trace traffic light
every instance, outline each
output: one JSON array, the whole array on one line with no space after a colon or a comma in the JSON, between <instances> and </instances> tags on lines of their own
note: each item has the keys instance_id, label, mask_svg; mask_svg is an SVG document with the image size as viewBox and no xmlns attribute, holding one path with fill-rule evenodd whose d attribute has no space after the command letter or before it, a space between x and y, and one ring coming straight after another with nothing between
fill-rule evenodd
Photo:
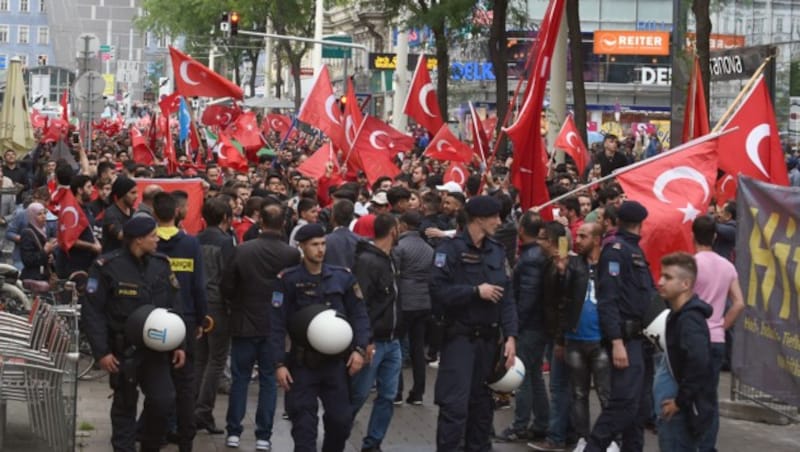
<instances>
[{"instance_id":1,"label":"traffic light","mask_svg":"<svg viewBox=\"0 0 800 452\"><path fill-rule=\"evenodd\" d=\"M223 12L221 16L220 25L220 31L221 31L225 34L229 33L230 27L229 16L228 12Z\"/></svg>"},{"instance_id":2,"label":"traffic light","mask_svg":"<svg viewBox=\"0 0 800 452\"><path fill-rule=\"evenodd\" d=\"M238 29L240 17L238 13L234 11L230 13L230 35L235 37L238 33Z\"/></svg>"}]
</instances>

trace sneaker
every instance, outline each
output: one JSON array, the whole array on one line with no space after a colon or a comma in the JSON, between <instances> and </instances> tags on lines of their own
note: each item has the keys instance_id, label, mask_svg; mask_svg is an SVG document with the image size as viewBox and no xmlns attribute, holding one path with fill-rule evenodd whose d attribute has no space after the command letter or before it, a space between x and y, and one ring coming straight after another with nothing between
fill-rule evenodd
<instances>
[{"instance_id":1,"label":"sneaker","mask_svg":"<svg viewBox=\"0 0 800 452\"><path fill-rule=\"evenodd\" d=\"M403 399L401 394L397 394L397 395L394 400L394 405L397 406L403 405Z\"/></svg>"},{"instance_id":2,"label":"sneaker","mask_svg":"<svg viewBox=\"0 0 800 452\"><path fill-rule=\"evenodd\" d=\"M620 448L617 442L613 441L612 442L608 447L606 450L608 452L620 452Z\"/></svg>"},{"instance_id":3,"label":"sneaker","mask_svg":"<svg viewBox=\"0 0 800 452\"><path fill-rule=\"evenodd\" d=\"M416 406L420 406L424 404L421 397L412 397L410 394L406 400L406 403L412 405Z\"/></svg>"},{"instance_id":4,"label":"sneaker","mask_svg":"<svg viewBox=\"0 0 800 452\"><path fill-rule=\"evenodd\" d=\"M240 437L235 435L231 435L227 437L226 442L226 446L230 448L238 448L240 444Z\"/></svg>"},{"instance_id":5,"label":"sneaker","mask_svg":"<svg viewBox=\"0 0 800 452\"><path fill-rule=\"evenodd\" d=\"M575 448L574 447L573 452L584 452L585 449L587 445L587 443L585 439L581 437L578 441Z\"/></svg>"},{"instance_id":6,"label":"sneaker","mask_svg":"<svg viewBox=\"0 0 800 452\"><path fill-rule=\"evenodd\" d=\"M556 443L549 439L542 440L544 441L531 442L527 443L528 447L540 451L556 451L554 452L564 451L565 447L563 444Z\"/></svg>"},{"instance_id":7,"label":"sneaker","mask_svg":"<svg viewBox=\"0 0 800 452\"><path fill-rule=\"evenodd\" d=\"M269 440L257 440L256 443L256 450L259 451L270 451L271 449L271 444Z\"/></svg>"},{"instance_id":8,"label":"sneaker","mask_svg":"<svg viewBox=\"0 0 800 452\"><path fill-rule=\"evenodd\" d=\"M439 365L439 361L438 359L429 363L428 364L429 367L436 369L438 369Z\"/></svg>"},{"instance_id":9,"label":"sneaker","mask_svg":"<svg viewBox=\"0 0 800 452\"><path fill-rule=\"evenodd\" d=\"M508 427L499 434L495 436L496 439L503 442L514 442L527 440L531 439L528 435L528 431L526 430L521 431L516 429L512 427Z\"/></svg>"}]
</instances>

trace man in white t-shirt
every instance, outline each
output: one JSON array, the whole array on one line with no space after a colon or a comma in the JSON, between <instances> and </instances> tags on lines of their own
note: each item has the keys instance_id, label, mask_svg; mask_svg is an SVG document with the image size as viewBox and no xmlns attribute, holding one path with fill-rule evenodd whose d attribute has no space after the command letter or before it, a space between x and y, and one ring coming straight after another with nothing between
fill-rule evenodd
<instances>
[{"instance_id":1,"label":"man in white t-shirt","mask_svg":"<svg viewBox=\"0 0 800 452\"><path fill-rule=\"evenodd\" d=\"M725 331L733 326L745 307L736 269L732 263L712 250L712 245L715 238L715 220L709 216L702 216L695 219L692 227L696 250L695 259L699 270L694 288L696 294L713 308L713 313L707 320L710 333L714 389L718 387L720 372L725 354ZM711 427L700 443L700 451L714 451L719 427L719 418L718 401L715 400L714 420ZM730 308L726 309L727 300L731 301Z\"/></svg>"}]
</instances>

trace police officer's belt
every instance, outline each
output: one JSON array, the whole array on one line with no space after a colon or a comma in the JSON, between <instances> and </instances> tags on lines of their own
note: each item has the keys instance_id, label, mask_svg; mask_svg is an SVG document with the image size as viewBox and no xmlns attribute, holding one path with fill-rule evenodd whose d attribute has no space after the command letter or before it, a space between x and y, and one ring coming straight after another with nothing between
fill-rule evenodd
<instances>
[{"instance_id":1,"label":"police officer's belt","mask_svg":"<svg viewBox=\"0 0 800 452\"><path fill-rule=\"evenodd\" d=\"M455 322L447 326L446 331L447 337L464 336L474 339L496 339L499 335L499 325L495 323L488 325L466 325L459 322Z\"/></svg>"}]
</instances>

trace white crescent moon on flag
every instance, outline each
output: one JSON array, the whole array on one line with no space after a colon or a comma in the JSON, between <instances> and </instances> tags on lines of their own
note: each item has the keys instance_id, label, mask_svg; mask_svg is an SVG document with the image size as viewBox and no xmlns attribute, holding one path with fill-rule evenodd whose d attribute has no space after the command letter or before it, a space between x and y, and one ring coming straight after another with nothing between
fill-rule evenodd
<instances>
[{"instance_id":1,"label":"white crescent moon on flag","mask_svg":"<svg viewBox=\"0 0 800 452\"><path fill-rule=\"evenodd\" d=\"M270 120L270 124L271 128L277 131L279 129L280 125L280 121L279 121L275 118L274 118Z\"/></svg>"},{"instance_id":2,"label":"white crescent moon on flag","mask_svg":"<svg viewBox=\"0 0 800 452\"><path fill-rule=\"evenodd\" d=\"M729 174L723 178L722 183L720 189L723 193L725 190L726 184L733 180L733 176Z\"/></svg>"},{"instance_id":3,"label":"white crescent moon on flag","mask_svg":"<svg viewBox=\"0 0 800 452\"><path fill-rule=\"evenodd\" d=\"M64 219L63 224L66 228L70 229L77 226L79 221L78 213L75 207L69 206L64 209L62 213L62 218ZM70 212L74 218L73 225L66 225L66 216Z\"/></svg>"},{"instance_id":4,"label":"white crescent moon on flag","mask_svg":"<svg viewBox=\"0 0 800 452\"><path fill-rule=\"evenodd\" d=\"M569 132L566 137L566 142L573 147L573 148L578 149L580 146L572 141L573 138L578 139L577 133L573 132Z\"/></svg>"},{"instance_id":5,"label":"white crescent moon on flag","mask_svg":"<svg viewBox=\"0 0 800 452\"><path fill-rule=\"evenodd\" d=\"M225 119L222 122L222 123L227 125L228 124L231 122L232 118L232 117L231 113L227 112L223 112L221 116Z\"/></svg>"},{"instance_id":6,"label":"white crescent moon on flag","mask_svg":"<svg viewBox=\"0 0 800 452\"><path fill-rule=\"evenodd\" d=\"M329 119L334 123L338 125L340 124L335 115L333 111L333 105L335 102L335 98L331 93L325 102L325 111Z\"/></svg>"},{"instance_id":7,"label":"white crescent moon on flag","mask_svg":"<svg viewBox=\"0 0 800 452\"><path fill-rule=\"evenodd\" d=\"M387 136L388 138L389 134L384 131L379 130L375 130L377 131L372 132L369 137L369 141L372 146L373 147L377 149L386 149L386 146L382 146L377 143L377 138L382 135Z\"/></svg>"},{"instance_id":8,"label":"white crescent moon on flag","mask_svg":"<svg viewBox=\"0 0 800 452\"><path fill-rule=\"evenodd\" d=\"M769 178L769 175L765 169L759 155L759 143L765 138L770 136L770 126L766 123L762 123L752 129L749 133L746 140L746 152L749 158L752 162L761 172L765 177Z\"/></svg>"},{"instance_id":9,"label":"white crescent moon on flag","mask_svg":"<svg viewBox=\"0 0 800 452\"><path fill-rule=\"evenodd\" d=\"M663 172L656 180L653 186L653 192L660 201L666 204L671 204L670 200L664 196L664 190L670 182L679 179L685 179L695 181L703 188L704 196L704 201L708 199L710 192L708 184L704 176L700 172L693 168L686 166L681 166Z\"/></svg>"},{"instance_id":10,"label":"white crescent moon on flag","mask_svg":"<svg viewBox=\"0 0 800 452\"><path fill-rule=\"evenodd\" d=\"M221 143L219 149L217 153L219 161L220 160L227 160L227 157L226 157L224 152L223 151L224 146Z\"/></svg>"},{"instance_id":11,"label":"white crescent moon on flag","mask_svg":"<svg viewBox=\"0 0 800 452\"><path fill-rule=\"evenodd\" d=\"M465 175L463 171L460 166L454 165L451 170L451 174L453 177L453 181L458 183L458 184L463 186L463 185L465 181ZM455 175L456 174L460 175L460 180L456 180Z\"/></svg>"},{"instance_id":12,"label":"white crescent moon on flag","mask_svg":"<svg viewBox=\"0 0 800 452\"><path fill-rule=\"evenodd\" d=\"M454 152L453 148L452 150L452 145L446 140L441 140L436 144L435 149L439 152ZM450 148L446 150L442 149L443 145L446 145Z\"/></svg>"},{"instance_id":13,"label":"white crescent moon on flag","mask_svg":"<svg viewBox=\"0 0 800 452\"><path fill-rule=\"evenodd\" d=\"M353 118L350 116L345 117L345 137L348 143L352 146L355 140L355 136L357 132L355 129Z\"/></svg>"},{"instance_id":14,"label":"white crescent moon on flag","mask_svg":"<svg viewBox=\"0 0 800 452\"><path fill-rule=\"evenodd\" d=\"M429 106L427 102L428 93L434 90L433 84L429 82L422 86L419 93L418 98L423 110L427 115L431 117L437 116L433 113L432 113Z\"/></svg>"},{"instance_id":15,"label":"white crescent moon on flag","mask_svg":"<svg viewBox=\"0 0 800 452\"><path fill-rule=\"evenodd\" d=\"M182 79L188 84L193 85L199 85L200 83L190 78L188 74L188 67L191 62L189 61L183 61L180 65L179 70L179 74Z\"/></svg>"}]
</instances>

